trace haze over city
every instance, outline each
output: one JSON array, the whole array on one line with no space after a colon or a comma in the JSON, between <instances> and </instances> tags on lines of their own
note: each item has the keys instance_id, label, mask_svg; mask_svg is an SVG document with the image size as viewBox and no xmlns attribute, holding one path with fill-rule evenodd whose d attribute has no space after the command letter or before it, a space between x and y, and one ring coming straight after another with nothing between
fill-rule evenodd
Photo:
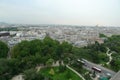
<instances>
[{"instance_id":1,"label":"haze over city","mask_svg":"<svg viewBox=\"0 0 120 80\"><path fill-rule=\"evenodd\" d=\"M88 25L93 26L99 24L97 25L104 26L120 26L120 8L120 0L0 0L0 22L16 23L25 24L57 24L74 25Z\"/></svg>"},{"instance_id":2,"label":"haze over city","mask_svg":"<svg viewBox=\"0 0 120 80\"><path fill-rule=\"evenodd\" d=\"M0 80L120 80L120 8L120 0L0 0Z\"/></svg>"}]
</instances>

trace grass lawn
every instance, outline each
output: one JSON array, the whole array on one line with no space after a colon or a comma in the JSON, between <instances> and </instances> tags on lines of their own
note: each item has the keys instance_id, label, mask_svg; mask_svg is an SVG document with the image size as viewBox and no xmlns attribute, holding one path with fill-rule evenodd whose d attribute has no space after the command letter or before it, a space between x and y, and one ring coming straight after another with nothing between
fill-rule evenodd
<instances>
[{"instance_id":1,"label":"grass lawn","mask_svg":"<svg viewBox=\"0 0 120 80\"><path fill-rule=\"evenodd\" d=\"M53 67L51 68L44 68L40 70L40 74L41 72L44 76L49 77L53 80L83 80L73 72L70 70L66 68L63 72L61 72L59 71L59 67ZM54 73L51 75L50 72ZM52 68L52 72L51 70Z\"/></svg>"}]
</instances>

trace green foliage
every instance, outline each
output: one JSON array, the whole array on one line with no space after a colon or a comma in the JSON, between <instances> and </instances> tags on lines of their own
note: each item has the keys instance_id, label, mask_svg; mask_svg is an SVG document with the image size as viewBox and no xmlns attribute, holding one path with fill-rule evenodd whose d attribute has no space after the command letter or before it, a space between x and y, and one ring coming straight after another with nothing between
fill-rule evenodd
<instances>
[{"instance_id":1,"label":"green foliage","mask_svg":"<svg viewBox=\"0 0 120 80\"><path fill-rule=\"evenodd\" d=\"M69 64L70 62L69 58L66 58L63 60L64 64Z\"/></svg>"},{"instance_id":2,"label":"green foliage","mask_svg":"<svg viewBox=\"0 0 120 80\"><path fill-rule=\"evenodd\" d=\"M61 66L60 64L59 69L60 74L61 73L65 71L66 70L66 66Z\"/></svg>"},{"instance_id":3,"label":"green foliage","mask_svg":"<svg viewBox=\"0 0 120 80\"><path fill-rule=\"evenodd\" d=\"M53 69L55 74L51 76L49 73L51 69L52 68L50 67L51 68L48 67L46 68L42 68L40 71L40 73L46 77L47 79L52 80L70 80L68 79L75 80L82 80L80 77L70 70L66 68L65 71L61 72L62 71L58 72L59 67L53 67L52 70ZM68 78L67 76L68 74Z\"/></svg>"},{"instance_id":4,"label":"green foliage","mask_svg":"<svg viewBox=\"0 0 120 80\"><path fill-rule=\"evenodd\" d=\"M52 65L53 62L57 60L63 60L61 59L65 58L70 55L71 49L72 49L72 45L66 42L61 43L61 44L57 41L50 38L51 37L46 36L43 40L38 40L38 39L30 41L26 41L26 40L19 43L13 47L11 51L12 56L12 60L14 58L19 62L17 63L16 63L18 70L15 70L20 73L21 73L25 70L27 70L35 67L40 64L43 64L48 66Z\"/></svg>"},{"instance_id":5,"label":"green foliage","mask_svg":"<svg viewBox=\"0 0 120 80\"><path fill-rule=\"evenodd\" d=\"M72 76L69 70L68 70L66 74L66 77L67 79L71 79Z\"/></svg>"},{"instance_id":6,"label":"green foliage","mask_svg":"<svg viewBox=\"0 0 120 80\"><path fill-rule=\"evenodd\" d=\"M113 54L113 59L111 63L110 64L110 68L111 68L116 71L120 70L120 57L119 59L120 51L120 36L116 36L108 37L108 39L104 41L106 42L102 44L100 44L97 42L94 43L96 44L92 44L85 47L77 48L79 47L74 47L70 44L67 42L62 42L61 45L58 41L54 40L47 36L42 40L38 40L38 39L30 41L23 41L14 46L11 51L12 57L12 58L8 60L9 59L0 59L0 79L7 80L9 80L12 76L16 74L21 73L26 70L33 68L40 64L45 64L49 66L55 61L59 60L60 61L64 61L64 63L68 64L72 64L73 67L75 67L79 66L79 68L75 69L80 72L84 71L83 70L82 65L81 63L78 64L75 59L84 58L91 61L99 64L100 63L107 62L108 60L108 58L106 54L105 54L107 50L106 51L106 47L107 47L111 48L109 49L116 52L116 54ZM1 42L0 43L0 58L6 58L9 49L5 43ZM64 70L66 70L64 67L60 66L58 70L60 70L57 72L60 73L59 71L60 71L64 73ZM33 71L31 70L26 72L25 72L27 76L27 72L30 73ZM35 73L31 75L38 75L39 74L32 72ZM46 77L51 79L51 77L46 76ZM37 79L35 76L34 79ZM56 69L54 72L56 73Z\"/></svg>"},{"instance_id":7,"label":"green foliage","mask_svg":"<svg viewBox=\"0 0 120 80\"><path fill-rule=\"evenodd\" d=\"M0 41L0 58L6 58L8 54L9 49L7 45L8 44L3 43L5 42Z\"/></svg>"},{"instance_id":8,"label":"green foliage","mask_svg":"<svg viewBox=\"0 0 120 80\"><path fill-rule=\"evenodd\" d=\"M94 80L92 79L91 78L91 77L89 73L87 74L85 74L84 77L86 80L89 79L90 80Z\"/></svg>"},{"instance_id":9,"label":"green foliage","mask_svg":"<svg viewBox=\"0 0 120 80\"><path fill-rule=\"evenodd\" d=\"M19 30L15 27L10 27L6 28L0 28L0 31L15 31Z\"/></svg>"},{"instance_id":10,"label":"green foliage","mask_svg":"<svg viewBox=\"0 0 120 80\"><path fill-rule=\"evenodd\" d=\"M76 55L77 58L83 58L91 60L91 54L90 56L91 50L86 48L80 48L74 47L72 48L72 52L75 56Z\"/></svg>"},{"instance_id":11,"label":"green foliage","mask_svg":"<svg viewBox=\"0 0 120 80\"><path fill-rule=\"evenodd\" d=\"M63 52L63 53L67 53L71 52L72 48L72 45L67 42L64 41L61 45Z\"/></svg>"},{"instance_id":12,"label":"green foliage","mask_svg":"<svg viewBox=\"0 0 120 80\"><path fill-rule=\"evenodd\" d=\"M119 71L120 69L120 65L119 67L120 63L120 35L114 35L110 37L108 37L107 41L106 39L104 45L109 47L111 51L115 51L111 53L114 53L112 55L113 59L111 63L110 64L110 68L114 70L115 71Z\"/></svg>"},{"instance_id":13,"label":"green foliage","mask_svg":"<svg viewBox=\"0 0 120 80\"><path fill-rule=\"evenodd\" d=\"M15 75L19 73L18 64L18 60L14 59L9 59L11 60L5 59L0 59L0 80L9 80L10 79Z\"/></svg>"},{"instance_id":14,"label":"green foliage","mask_svg":"<svg viewBox=\"0 0 120 80\"><path fill-rule=\"evenodd\" d=\"M100 60L100 62L108 62L109 61L109 57L104 53L99 53L98 56Z\"/></svg>"},{"instance_id":15,"label":"green foliage","mask_svg":"<svg viewBox=\"0 0 120 80\"><path fill-rule=\"evenodd\" d=\"M120 51L120 35L114 35L110 37L105 41L104 45L105 43L105 46L108 46L111 50L119 53Z\"/></svg>"},{"instance_id":16,"label":"green foliage","mask_svg":"<svg viewBox=\"0 0 120 80\"><path fill-rule=\"evenodd\" d=\"M54 61L54 60L50 58L51 59L48 59L47 63L46 61L47 66L51 66Z\"/></svg>"},{"instance_id":17,"label":"green foliage","mask_svg":"<svg viewBox=\"0 0 120 80\"><path fill-rule=\"evenodd\" d=\"M24 79L27 80L44 80L44 76L40 73L36 72L36 70L34 69L31 69L24 71L23 75L24 73Z\"/></svg>"},{"instance_id":18,"label":"green foliage","mask_svg":"<svg viewBox=\"0 0 120 80\"><path fill-rule=\"evenodd\" d=\"M105 35L100 33L99 36L101 38L108 37Z\"/></svg>"},{"instance_id":19,"label":"green foliage","mask_svg":"<svg viewBox=\"0 0 120 80\"><path fill-rule=\"evenodd\" d=\"M95 44L92 44L85 47L78 48L76 47L72 48L72 53L74 53L75 54L77 58L84 58L93 62L96 63L106 62L108 60L107 56L105 52L107 51L105 46L102 44L97 43L99 42L95 42Z\"/></svg>"},{"instance_id":20,"label":"green foliage","mask_svg":"<svg viewBox=\"0 0 120 80\"><path fill-rule=\"evenodd\" d=\"M53 76L55 73L53 68L51 68L49 72L49 74Z\"/></svg>"},{"instance_id":21,"label":"green foliage","mask_svg":"<svg viewBox=\"0 0 120 80\"><path fill-rule=\"evenodd\" d=\"M84 70L83 66L82 68L83 64L81 62L75 61L70 65L74 68L74 69L80 73L82 73Z\"/></svg>"},{"instance_id":22,"label":"green foliage","mask_svg":"<svg viewBox=\"0 0 120 80\"><path fill-rule=\"evenodd\" d=\"M95 70L92 75L93 78L97 77L96 76Z\"/></svg>"},{"instance_id":23,"label":"green foliage","mask_svg":"<svg viewBox=\"0 0 120 80\"><path fill-rule=\"evenodd\" d=\"M29 47L29 42L27 41L21 41L23 42L19 43L13 47L11 51L13 59L14 58L21 58L29 55L30 50Z\"/></svg>"},{"instance_id":24,"label":"green foliage","mask_svg":"<svg viewBox=\"0 0 120 80\"><path fill-rule=\"evenodd\" d=\"M110 64L112 69L117 72L118 71L120 70L120 58L116 58L118 59L113 59Z\"/></svg>"},{"instance_id":25,"label":"green foliage","mask_svg":"<svg viewBox=\"0 0 120 80\"><path fill-rule=\"evenodd\" d=\"M51 61L48 59L53 59L52 61L53 63L53 60L57 60L67 57L71 51L72 47L72 45L66 42L64 42L61 44L57 41L50 38L51 37L46 36L43 41L39 40L25 41L21 41L23 42L16 44L18 45L15 45L11 51L13 59L14 58L16 58L21 60L25 63L29 62L30 60L32 64L34 61L36 65L37 64L42 64L40 63L44 64L52 62ZM66 53L66 57L65 55Z\"/></svg>"}]
</instances>

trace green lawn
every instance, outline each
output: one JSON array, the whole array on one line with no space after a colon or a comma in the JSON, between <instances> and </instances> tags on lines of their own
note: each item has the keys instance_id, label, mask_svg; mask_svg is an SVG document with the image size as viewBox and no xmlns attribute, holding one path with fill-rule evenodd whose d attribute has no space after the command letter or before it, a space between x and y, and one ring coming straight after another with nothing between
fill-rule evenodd
<instances>
[{"instance_id":1,"label":"green lawn","mask_svg":"<svg viewBox=\"0 0 120 80\"><path fill-rule=\"evenodd\" d=\"M40 74L41 72L44 76L49 77L53 80L83 80L73 72L70 70L66 68L65 71L61 72L59 71L59 67L53 67L51 68L44 68L40 70ZM52 71L53 75L50 74L51 69L54 69Z\"/></svg>"}]
</instances>

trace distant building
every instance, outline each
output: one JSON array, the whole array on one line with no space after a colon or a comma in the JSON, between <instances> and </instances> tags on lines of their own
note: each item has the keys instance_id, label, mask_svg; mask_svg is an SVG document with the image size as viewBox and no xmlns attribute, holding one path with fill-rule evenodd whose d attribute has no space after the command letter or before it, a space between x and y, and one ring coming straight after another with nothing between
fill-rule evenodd
<instances>
[{"instance_id":1,"label":"distant building","mask_svg":"<svg viewBox=\"0 0 120 80\"><path fill-rule=\"evenodd\" d=\"M10 33L8 32L0 32L0 37L5 36L10 36Z\"/></svg>"},{"instance_id":2,"label":"distant building","mask_svg":"<svg viewBox=\"0 0 120 80\"><path fill-rule=\"evenodd\" d=\"M104 43L104 40L100 38L96 39L96 41L100 44Z\"/></svg>"}]
</instances>

